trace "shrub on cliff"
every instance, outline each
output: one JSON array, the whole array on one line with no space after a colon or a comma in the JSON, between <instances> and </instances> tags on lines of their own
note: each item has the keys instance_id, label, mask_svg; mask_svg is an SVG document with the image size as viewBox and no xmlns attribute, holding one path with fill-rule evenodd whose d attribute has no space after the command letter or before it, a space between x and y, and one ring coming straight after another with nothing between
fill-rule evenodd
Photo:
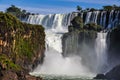
<instances>
[{"instance_id":1,"label":"shrub on cliff","mask_svg":"<svg viewBox=\"0 0 120 80\"><path fill-rule=\"evenodd\" d=\"M45 37L44 28L40 25L33 25L25 23L20 22L17 18L12 15L8 13L4 13L0 12L0 54L4 54L9 57L10 61L7 61L11 63L11 62L16 64L24 68L30 69L34 64L34 68L37 62L37 64L38 64L43 61L45 46ZM1 64L3 62L1 61L0 61ZM31 67L29 67L30 65Z\"/></svg>"},{"instance_id":2,"label":"shrub on cliff","mask_svg":"<svg viewBox=\"0 0 120 80\"><path fill-rule=\"evenodd\" d=\"M72 25L68 26L69 33L70 32L78 30L76 31L80 30L78 31L85 30L89 30L98 31L98 32L102 30L102 27L101 26L96 24L97 23L89 23L84 25L82 18L79 16L78 16L74 18L71 22Z\"/></svg>"},{"instance_id":3,"label":"shrub on cliff","mask_svg":"<svg viewBox=\"0 0 120 80\"><path fill-rule=\"evenodd\" d=\"M15 16L20 19L27 17L26 16L31 14L31 13L26 11L26 10L23 9L22 11L22 9L15 6L16 5L12 5L6 9L6 13L9 13Z\"/></svg>"},{"instance_id":4,"label":"shrub on cliff","mask_svg":"<svg viewBox=\"0 0 120 80\"><path fill-rule=\"evenodd\" d=\"M79 16L78 16L74 18L71 22L74 29L83 29L83 21L81 17Z\"/></svg>"},{"instance_id":5,"label":"shrub on cliff","mask_svg":"<svg viewBox=\"0 0 120 80\"><path fill-rule=\"evenodd\" d=\"M12 62L14 61L10 60L9 56L8 58L7 55L3 54L0 54L0 69L11 70L9 69L16 70L20 70L20 66L14 63Z\"/></svg>"},{"instance_id":6,"label":"shrub on cliff","mask_svg":"<svg viewBox=\"0 0 120 80\"><path fill-rule=\"evenodd\" d=\"M101 31L102 29L102 27L101 26L94 23L89 23L85 25L84 24L84 29L97 31Z\"/></svg>"},{"instance_id":7,"label":"shrub on cliff","mask_svg":"<svg viewBox=\"0 0 120 80\"><path fill-rule=\"evenodd\" d=\"M109 11L114 10L120 10L120 6L114 5L110 6L112 5L106 5L108 6L103 6L103 10Z\"/></svg>"}]
</instances>

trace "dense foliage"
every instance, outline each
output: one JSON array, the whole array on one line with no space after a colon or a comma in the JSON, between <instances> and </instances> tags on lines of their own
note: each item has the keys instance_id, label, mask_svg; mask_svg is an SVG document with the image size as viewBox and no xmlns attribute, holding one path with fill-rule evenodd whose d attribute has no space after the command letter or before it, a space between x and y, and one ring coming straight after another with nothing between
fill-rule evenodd
<instances>
[{"instance_id":1,"label":"dense foliage","mask_svg":"<svg viewBox=\"0 0 120 80\"><path fill-rule=\"evenodd\" d=\"M5 65L3 64L8 65L5 67L9 67L8 68L12 66L15 67L14 63L15 64L21 66L23 68L28 68L31 64L31 66L36 62L34 61L38 61L37 63L41 61L42 62L44 54L45 46L45 39L44 41L45 37L44 28L40 25L30 25L32 24L23 23L16 19L17 18L8 13L4 13L0 12L0 54L5 54L2 56L0 56L0 65ZM4 58L8 58L6 59L4 61ZM4 57L4 55L6 56L8 57ZM10 64L9 66L8 64L9 62ZM7 60L7 63L6 62Z\"/></svg>"},{"instance_id":2,"label":"dense foliage","mask_svg":"<svg viewBox=\"0 0 120 80\"><path fill-rule=\"evenodd\" d=\"M120 10L120 6L114 5L106 5L105 7L104 5L102 9L89 8L85 8L87 9L82 10L82 7L78 6L77 7L77 11L85 12L92 11L92 12L95 11L99 11L97 10L104 11L108 11L115 10L119 11Z\"/></svg>"},{"instance_id":3,"label":"dense foliage","mask_svg":"<svg viewBox=\"0 0 120 80\"><path fill-rule=\"evenodd\" d=\"M87 30L89 31L90 30L97 31L101 31L102 29L102 27L101 26L94 23L92 23L84 24L82 18L79 16L78 16L74 18L71 22L72 25L68 26L69 33L70 32L77 30L77 31L80 30L78 31Z\"/></svg>"},{"instance_id":4,"label":"dense foliage","mask_svg":"<svg viewBox=\"0 0 120 80\"><path fill-rule=\"evenodd\" d=\"M5 12L10 13L20 19L27 17L26 16L31 14L31 13L26 11L26 10L23 9L22 11L22 9L15 6L16 5L11 5L10 7L5 10L7 11Z\"/></svg>"}]
</instances>

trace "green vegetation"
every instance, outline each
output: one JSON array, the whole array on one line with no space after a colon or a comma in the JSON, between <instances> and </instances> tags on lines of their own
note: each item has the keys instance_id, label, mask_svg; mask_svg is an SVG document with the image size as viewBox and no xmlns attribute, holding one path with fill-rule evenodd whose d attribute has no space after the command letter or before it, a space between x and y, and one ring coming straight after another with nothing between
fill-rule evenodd
<instances>
[{"instance_id":1,"label":"green vegetation","mask_svg":"<svg viewBox=\"0 0 120 80\"><path fill-rule=\"evenodd\" d=\"M102 29L102 27L101 26L94 23L89 23L85 25L84 24L84 29L88 30L101 31Z\"/></svg>"},{"instance_id":2,"label":"green vegetation","mask_svg":"<svg viewBox=\"0 0 120 80\"><path fill-rule=\"evenodd\" d=\"M78 29L82 29L83 27L83 21L81 17L79 16L78 16L74 18L71 22L74 28Z\"/></svg>"},{"instance_id":3,"label":"green vegetation","mask_svg":"<svg viewBox=\"0 0 120 80\"><path fill-rule=\"evenodd\" d=\"M114 5L113 6L109 5L107 6L103 6L103 10L109 11L114 10L120 10L120 6Z\"/></svg>"},{"instance_id":4,"label":"green vegetation","mask_svg":"<svg viewBox=\"0 0 120 80\"><path fill-rule=\"evenodd\" d=\"M120 6L115 5L111 5L103 6L103 8L101 9L89 8L87 8L83 10L81 9L83 8L78 5L77 7L77 11L82 12L86 12L91 11L91 12L100 10L101 11L109 11L114 10L119 11L120 10Z\"/></svg>"},{"instance_id":5,"label":"green vegetation","mask_svg":"<svg viewBox=\"0 0 120 80\"><path fill-rule=\"evenodd\" d=\"M88 31L90 30L95 31L101 31L102 29L102 27L101 26L94 23L89 23L84 25L82 18L79 16L76 17L71 21L72 25L68 26L68 28L69 32L76 31L76 30L79 31L87 30Z\"/></svg>"},{"instance_id":6,"label":"green vegetation","mask_svg":"<svg viewBox=\"0 0 120 80\"><path fill-rule=\"evenodd\" d=\"M22 11L22 9L15 6L16 5L11 5L10 7L5 10L7 11L5 12L10 13L20 19L27 17L26 16L31 14L31 13L26 11L26 10L23 9Z\"/></svg>"},{"instance_id":7,"label":"green vegetation","mask_svg":"<svg viewBox=\"0 0 120 80\"><path fill-rule=\"evenodd\" d=\"M5 64L6 68L8 68L8 69L12 67L16 67L14 66L18 65L23 68L27 66L31 65L36 61L41 59L39 58L43 59L44 52L45 48L45 37L44 28L40 25L33 25L25 23L20 22L17 18L12 15L8 13L4 13L0 12L0 54L4 54L6 57L3 56L3 57L1 56L0 64L3 65ZM2 58L4 57L4 59Z\"/></svg>"},{"instance_id":8,"label":"green vegetation","mask_svg":"<svg viewBox=\"0 0 120 80\"><path fill-rule=\"evenodd\" d=\"M9 69L16 70L20 70L21 69L20 66L12 62L12 60L11 60L4 54L0 54L0 63L1 69L4 68L2 69L11 70Z\"/></svg>"},{"instance_id":9,"label":"green vegetation","mask_svg":"<svg viewBox=\"0 0 120 80\"><path fill-rule=\"evenodd\" d=\"M81 11L82 9L83 8L78 5L77 7L77 11Z\"/></svg>"}]
</instances>

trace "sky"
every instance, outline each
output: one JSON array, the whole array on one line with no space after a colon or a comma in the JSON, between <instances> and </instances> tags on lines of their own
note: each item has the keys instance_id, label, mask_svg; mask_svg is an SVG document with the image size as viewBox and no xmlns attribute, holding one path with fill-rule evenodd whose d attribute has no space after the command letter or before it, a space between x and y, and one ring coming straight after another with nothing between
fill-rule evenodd
<instances>
[{"instance_id":1,"label":"sky","mask_svg":"<svg viewBox=\"0 0 120 80\"><path fill-rule=\"evenodd\" d=\"M112 5L114 4L120 6L120 0L0 0L0 11L6 11L4 10L12 5L14 5L18 7L26 10L30 12L44 14L48 14L63 13L67 13L71 12L76 11L76 6L78 5L82 7L83 9L88 8L94 8L99 9L103 7L101 6L108 5Z\"/></svg>"}]
</instances>

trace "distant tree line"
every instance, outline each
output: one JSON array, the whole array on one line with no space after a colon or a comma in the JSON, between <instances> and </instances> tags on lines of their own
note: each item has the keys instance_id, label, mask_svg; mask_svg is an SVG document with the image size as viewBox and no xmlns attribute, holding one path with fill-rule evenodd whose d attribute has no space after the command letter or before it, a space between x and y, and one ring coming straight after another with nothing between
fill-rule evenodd
<instances>
[{"instance_id":1,"label":"distant tree line","mask_svg":"<svg viewBox=\"0 0 120 80\"><path fill-rule=\"evenodd\" d=\"M89 8L87 8L83 10L81 6L80 8L79 4L77 7L77 11L80 12L85 12L92 11L96 11L100 10L101 11L109 11L114 10L119 11L120 10L120 6L114 5L110 6L112 5L103 6L103 8L101 9Z\"/></svg>"}]
</instances>

